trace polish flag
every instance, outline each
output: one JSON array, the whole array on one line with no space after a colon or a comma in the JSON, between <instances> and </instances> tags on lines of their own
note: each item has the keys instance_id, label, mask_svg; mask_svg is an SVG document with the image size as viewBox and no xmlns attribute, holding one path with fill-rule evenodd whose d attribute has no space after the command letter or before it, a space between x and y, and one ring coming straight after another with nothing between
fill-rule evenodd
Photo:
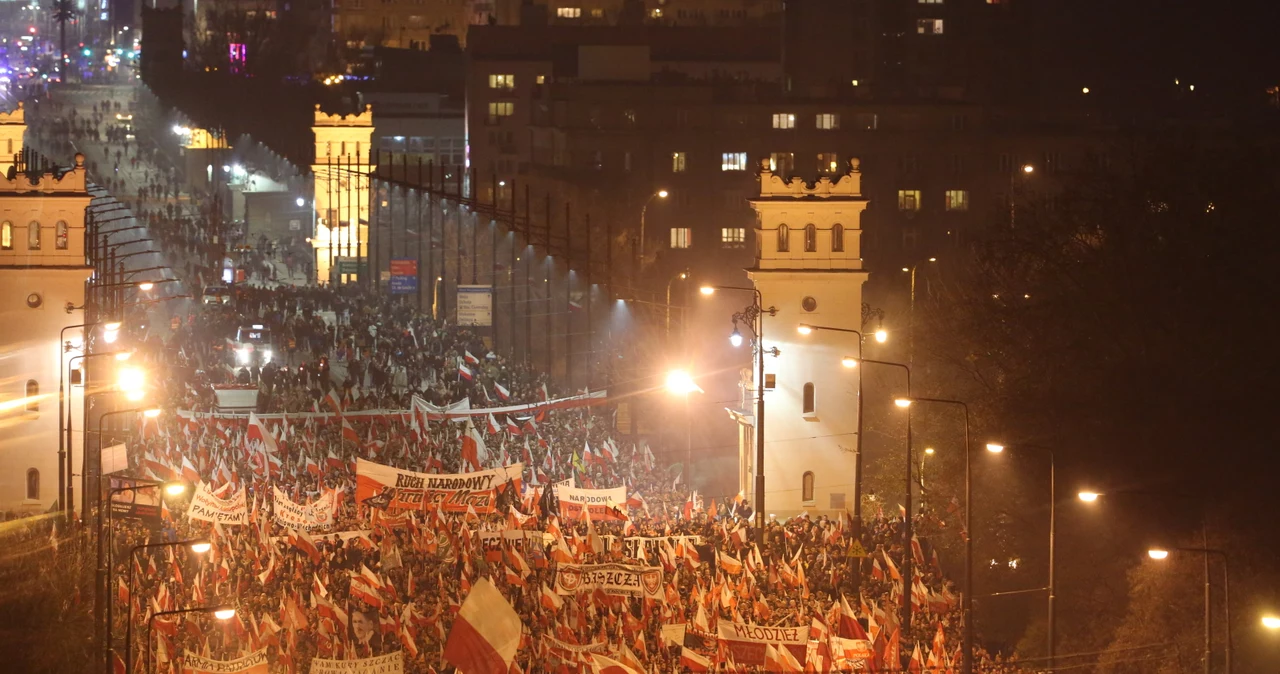
<instances>
[{"instance_id":1,"label":"polish flag","mask_svg":"<svg viewBox=\"0 0 1280 674\"><path fill-rule=\"evenodd\" d=\"M563 605L563 600L554 592L549 589L544 583L541 587L539 602L545 608L551 611L558 611Z\"/></svg>"},{"instance_id":2,"label":"polish flag","mask_svg":"<svg viewBox=\"0 0 1280 674\"><path fill-rule=\"evenodd\" d=\"M507 402L510 398L510 391L495 381L494 386L495 390L500 399Z\"/></svg>"},{"instance_id":3,"label":"polish flag","mask_svg":"<svg viewBox=\"0 0 1280 674\"><path fill-rule=\"evenodd\" d=\"M585 654L591 667L592 674L642 674L642 670L638 670L629 665L605 656L589 652Z\"/></svg>"},{"instance_id":4,"label":"polish flag","mask_svg":"<svg viewBox=\"0 0 1280 674\"><path fill-rule=\"evenodd\" d=\"M506 674L514 658L521 639L522 625L519 616L498 590L487 578L481 577L474 583L453 624L443 652L444 659L455 666L461 674Z\"/></svg>"},{"instance_id":5,"label":"polish flag","mask_svg":"<svg viewBox=\"0 0 1280 674\"><path fill-rule=\"evenodd\" d=\"M261 420L252 411L250 414L249 423L245 438L246 448L255 440L260 441L263 445L265 451L269 454L276 454L278 451L278 446L274 437Z\"/></svg>"},{"instance_id":6,"label":"polish flag","mask_svg":"<svg viewBox=\"0 0 1280 674\"><path fill-rule=\"evenodd\" d=\"M468 351L470 350L464 350L464 359L467 364L478 365L480 360Z\"/></svg>"},{"instance_id":7,"label":"polish flag","mask_svg":"<svg viewBox=\"0 0 1280 674\"><path fill-rule=\"evenodd\" d=\"M776 648L771 644L767 644L765 651L765 670L769 672L793 672L797 673L801 672L803 668L787 647L780 645Z\"/></svg>"},{"instance_id":8,"label":"polish flag","mask_svg":"<svg viewBox=\"0 0 1280 674\"><path fill-rule=\"evenodd\" d=\"M341 414L343 410L340 399L334 390L331 387L329 391L324 397L323 402L333 409L336 413Z\"/></svg>"},{"instance_id":9,"label":"polish flag","mask_svg":"<svg viewBox=\"0 0 1280 674\"><path fill-rule=\"evenodd\" d=\"M200 481L200 475L194 466L193 466L188 457L183 456L182 467L181 473L184 480L189 483L194 484Z\"/></svg>"},{"instance_id":10,"label":"polish flag","mask_svg":"<svg viewBox=\"0 0 1280 674\"><path fill-rule=\"evenodd\" d=\"M483 439L468 418L462 438L462 446L461 455L465 466L471 471L481 471L482 463L487 457L487 451Z\"/></svg>"},{"instance_id":11,"label":"polish flag","mask_svg":"<svg viewBox=\"0 0 1280 674\"><path fill-rule=\"evenodd\" d=\"M343 439L356 443L360 443L360 438L354 428L345 417L342 421L342 428L341 430Z\"/></svg>"},{"instance_id":12,"label":"polish flag","mask_svg":"<svg viewBox=\"0 0 1280 674\"><path fill-rule=\"evenodd\" d=\"M514 436L522 435L520 427L516 424L511 416L508 416L505 423L507 434ZM527 441L526 443L526 450L527 448Z\"/></svg>"},{"instance_id":13,"label":"polish flag","mask_svg":"<svg viewBox=\"0 0 1280 674\"><path fill-rule=\"evenodd\" d=\"M498 434L501 430L495 418L491 412L487 417L488 429L489 434L494 435Z\"/></svg>"},{"instance_id":14,"label":"polish flag","mask_svg":"<svg viewBox=\"0 0 1280 674\"><path fill-rule=\"evenodd\" d=\"M459 362L458 367L458 373L460 378L469 381L473 381L473 374L470 368L463 363Z\"/></svg>"},{"instance_id":15,"label":"polish flag","mask_svg":"<svg viewBox=\"0 0 1280 674\"><path fill-rule=\"evenodd\" d=\"M541 400L545 402L549 400L549 396L547 388L545 382L539 386L539 396Z\"/></svg>"},{"instance_id":16,"label":"polish flag","mask_svg":"<svg viewBox=\"0 0 1280 674\"><path fill-rule=\"evenodd\" d=\"M687 648L682 647L680 662L681 666L693 672L709 672L712 668L712 664L709 659Z\"/></svg>"}]
</instances>

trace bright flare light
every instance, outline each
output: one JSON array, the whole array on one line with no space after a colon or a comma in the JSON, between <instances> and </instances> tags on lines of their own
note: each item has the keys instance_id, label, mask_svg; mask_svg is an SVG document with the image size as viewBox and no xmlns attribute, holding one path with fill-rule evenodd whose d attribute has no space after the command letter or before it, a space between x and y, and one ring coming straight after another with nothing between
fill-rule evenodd
<instances>
[{"instance_id":1,"label":"bright flare light","mask_svg":"<svg viewBox=\"0 0 1280 674\"><path fill-rule=\"evenodd\" d=\"M1280 630L1280 617L1270 615L1262 617L1261 622L1264 627L1271 630Z\"/></svg>"},{"instance_id":2,"label":"bright flare light","mask_svg":"<svg viewBox=\"0 0 1280 674\"><path fill-rule=\"evenodd\" d=\"M1034 167L1029 164L1022 166L1022 171L1026 174L1030 174L1034 172Z\"/></svg>"},{"instance_id":3,"label":"bright flare light","mask_svg":"<svg viewBox=\"0 0 1280 674\"><path fill-rule=\"evenodd\" d=\"M158 408L153 408L142 411L145 418L156 418L161 414L161 410Z\"/></svg>"},{"instance_id":4,"label":"bright flare light","mask_svg":"<svg viewBox=\"0 0 1280 674\"><path fill-rule=\"evenodd\" d=\"M187 488L185 484L181 482L170 482L163 485L163 489L166 494L171 496L175 496L183 494Z\"/></svg>"},{"instance_id":5,"label":"bright flare light","mask_svg":"<svg viewBox=\"0 0 1280 674\"><path fill-rule=\"evenodd\" d=\"M236 608L222 608L214 611L214 617L224 621L230 619L236 615Z\"/></svg>"},{"instance_id":6,"label":"bright flare light","mask_svg":"<svg viewBox=\"0 0 1280 674\"><path fill-rule=\"evenodd\" d=\"M702 390L685 370L671 370L666 377L666 387L669 392L678 395L685 395L695 392L702 392Z\"/></svg>"},{"instance_id":7,"label":"bright flare light","mask_svg":"<svg viewBox=\"0 0 1280 674\"><path fill-rule=\"evenodd\" d=\"M743 338L740 332L735 328L731 334L729 340L732 346L736 347L740 347L743 342Z\"/></svg>"},{"instance_id":8,"label":"bright flare light","mask_svg":"<svg viewBox=\"0 0 1280 674\"><path fill-rule=\"evenodd\" d=\"M808 335L812 333L814 329L810 326L805 324L800 324L797 329L800 334L804 335Z\"/></svg>"},{"instance_id":9,"label":"bright flare light","mask_svg":"<svg viewBox=\"0 0 1280 674\"><path fill-rule=\"evenodd\" d=\"M987 451L994 453L1001 453L1005 449L1003 445L991 443L987 443L986 446Z\"/></svg>"},{"instance_id":10,"label":"bright flare light","mask_svg":"<svg viewBox=\"0 0 1280 674\"><path fill-rule=\"evenodd\" d=\"M1090 491L1081 491L1078 495L1079 499L1084 502L1091 503L1097 501L1100 495L1099 493Z\"/></svg>"},{"instance_id":11,"label":"bright flare light","mask_svg":"<svg viewBox=\"0 0 1280 674\"><path fill-rule=\"evenodd\" d=\"M103 340L107 343L113 343L117 340L119 335L120 323L116 322L113 322L104 324Z\"/></svg>"},{"instance_id":12,"label":"bright flare light","mask_svg":"<svg viewBox=\"0 0 1280 674\"><path fill-rule=\"evenodd\" d=\"M296 206L300 208L304 206L305 202L305 201L302 197L298 197L295 201Z\"/></svg>"},{"instance_id":13,"label":"bright flare light","mask_svg":"<svg viewBox=\"0 0 1280 674\"><path fill-rule=\"evenodd\" d=\"M132 356L132 351L123 351L115 354L116 360L121 362L126 361Z\"/></svg>"},{"instance_id":14,"label":"bright flare light","mask_svg":"<svg viewBox=\"0 0 1280 674\"><path fill-rule=\"evenodd\" d=\"M202 541L191 544L190 547L191 551L200 554L208 552L211 548L211 543Z\"/></svg>"},{"instance_id":15,"label":"bright flare light","mask_svg":"<svg viewBox=\"0 0 1280 674\"><path fill-rule=\"evenodd\" d=\"M119 369L117 375L117 383L120 390L128 393L136 391L141 391L145 382L145 376L143 370L139 368L126 366Z\"/></svg>"},{"instance_id":16,"label":"bright flare light","mask_svg":"<svg viewBox=\"0 0 1280 674\"><path fill-rule=\"evenodd\" d=\"M842 365L847 368L854 368L858 366L858 361L856 358L849 356L844 356L841 361Z\"/></svg>"},{"instance_id":17,"label":"bright flare light","mask_svg":"<svg viewBox=\"0 0 1280 674\"><path fill-rule=\"evenodd\" d=\"M877 329L874 334L875 340L879 343L886 343L888 336L887 331L883 329Z\"/></svg>"},{"instance_id":18,"label":"bright flare light","mask_svg":"<svg viewBox=\"0 0 1280 674\"><path fill-rule=\"evenodd\" d=\"M712 296L715 292L715 288L711 286L701 286L700 289L700 293L705 296Z\"/></svg>"},{"instance_id":19,"label":"bright flare light","mask_svg":"<svg viewBox=\"0 0 1280 674\"><path fill-rule=\"evenodd\" d=\"M1169 555L1169 551L1162 549L1157 549L1153 548L1153 549L1148 550L1148 555L1151 559L1156 560L1162 560L1166 559Z\"/></svg>"},{"instance_id":20,"label":"bright flare light","mask_svg":"<svg viewBox=\"0 0 1280 674\"><path fill-rule=\"evenodd\" d=\"M894 401L895 405L901 408L908 408L912 404L912 400L903 398L899 398Z\"/></svg>"},{"instance_id":21,"label":"bright flare light","mask_svg":"<svg viewBox=\"0 0 1280 674\"><path fill-rule=\"evenodd\" d=\"M137 289L144 291L151 291L154 287L154 283L149 281L145 282L142 282L137 285Z\"/></svg>"},{"instance_id":22,"label":"bright flare light","mask_svg":"<svg viewBox=\"0 0 1280 674\"><path fill-rule=\"evenodd\" d=\"M935 454L935 449L931 447L925 449L925 454L930 456L934 454Z\"/></svg>"},{"instance_id":23,"label":"bright flare light","mask_svg":"<svg viewBox=\"0 0 1280 674\"><path fill-rule=\"evenodd\" d=\"M664 189L657 192L657 196L660 198L666 198L669 196L669 192Z\"/></svg>"}]
</instances>

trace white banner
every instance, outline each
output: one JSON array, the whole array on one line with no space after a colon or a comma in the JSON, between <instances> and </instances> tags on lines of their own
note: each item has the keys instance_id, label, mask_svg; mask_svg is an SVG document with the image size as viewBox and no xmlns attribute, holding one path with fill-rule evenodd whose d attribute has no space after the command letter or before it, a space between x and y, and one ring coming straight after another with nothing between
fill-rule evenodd
<instances>
[{"instance_id":1,"label":"white banner","mask_svg":"<svg viewBox=\"0 0 1280 674\"><path fill-rule=\"evenodd\" d=\"M627 497L625 487L618 487L607 489L592 489L565 487L557 487L555 493L559 503L560 517L567 521L581 519L582 508L587 508L593 521L625 519Z\"/></svg>"},{"instance_id":2,"label":"white banner","mask_svg":"<svg viewBox=\"0 0 1280 674\"><path fill-rule=\"evenodd\" d=\"M221 499L213 495L203 482L198 484L187 513L189 519L219 523L225 525L242 525L247 523L247 510L245 493L242 489L229 499Z\"/></svg>"},{"instance_id":3,"label":"white banner","mask_svg":"<svg viewBox=\"0 0 1280 674\"><path fill-rule=\"evenodd\" d=\"M333 525L334 496L332 491L327 491L317 500L310 504L298 504L294 502L281 490L273 485L274 499L274 513L276 522L282 525L296 528L300 527L310 529L327 527Z\"/></svg>"},{"instance_id":4,"label":"white banner","mask_svg":"<svg viewBox=\"0 0 1280 674\"><path fill-rule=\"evenodd\" d=\"M439 508L449 513L466 513L469 506L482 515L496 511L496 494L510 483L519 491L524 464L518 463L496 469L460 474L427 474L397 468L357 458L356 502L385 510L419 510Z\"/></svg>"},{"instance_id":5,"label":"white banner","mask_svg":"<svg viewBox=\"0 0 1280 674\"><path fill-rule=\"evenodd\" d=\"M404 674L403 652L394 652L386 655L370 658L351 660L328 660L317 658L311 660L310 674Z\"/></svg>"},{"instance_id":6,"label":"white banner","mask_svg":"<svg viewBox=\"0 0 1280 674\"><path fill-rule=\"evenodd\" d=\"M762 626L758 625L733 623L722 620L718 622L719 639L730 641L741 641L765 644L781 644L795 646L807 646L809 627Z\"/></svg>"},{"instance_id":7,"label":"white banner","mask_svg":"<svg viewBox=\"0 0 1280 674\"><path fill-rule=\"evenodd\" d=\"M651 567L611 563L582 565L572 564L559 564L555 580L555 589L558 594L567 595L589 592L599 589L609 594L639 596L644 598L665 601L661 567Z\"/></svg>"},{"instance_id":8,"label":"white banner","mask_svg":"<svg viewBox=\"0 0 1280 674\"><path fill-rule=\"evenodd\" d=\"M265 648L249 655L235 660L227 661L214 660L191 654L184 654L181 670L184 674L268 674L267 650Z\"/></svg>"}]
</instances>

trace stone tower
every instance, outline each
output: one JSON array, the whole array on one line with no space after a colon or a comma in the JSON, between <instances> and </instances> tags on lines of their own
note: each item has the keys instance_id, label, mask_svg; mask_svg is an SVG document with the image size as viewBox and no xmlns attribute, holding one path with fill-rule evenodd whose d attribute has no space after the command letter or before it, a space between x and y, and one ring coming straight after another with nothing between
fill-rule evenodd
<instances>
[{"instance_id":1,"label":"stone tower","mask_svg":"<svg viewBox=\"0 0 1280 674\"><path fill-rule=\"evenodd\" d=\"M858 159L852 159L846 174L808 184L799 177L786 181L769 170L767 161L762 162L759 198L749 201L757 215L755 265L747 273L762 297L762 307L776 307L777 314L763 316L765 336L765 440L766 514L790 515L802 511L852 510L856 467L858 377L862 368L842 368L842 357L859 355L856 334L817 330L800 336L798 326L808 324L862 331L862 287L866 279L860 248L862 214L869 202L862 194ZM748 464L755 462L753 447L741 454ZM743 432L744 444L754 441L754 433ZM755 472L753 468L743 471L744 478ZM743 486L751 492L750 479Z\"/></svg>"},{"instance_id":2,"label":"stone tower","mask_svg":"<svg viewBox=\"0 0 1280 674\"><path fill-rule=\"evenodd\" d=\"M373 125L372 106L366 105L362 113L347 115L330 115L322 112L317 103L314 115L315 160L313 164L315 229L311 239L316 255L317 280L322 283L354 281L358 279L359 268L368 257L368 222L370 185L367 177L373 168L371 158Z\"/></svg>"}]
</instances>

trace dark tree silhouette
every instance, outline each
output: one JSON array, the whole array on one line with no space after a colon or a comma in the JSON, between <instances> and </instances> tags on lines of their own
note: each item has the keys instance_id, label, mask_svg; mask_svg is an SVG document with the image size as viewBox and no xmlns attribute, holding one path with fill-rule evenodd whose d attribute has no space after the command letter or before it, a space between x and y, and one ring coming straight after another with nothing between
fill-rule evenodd
<instances>
[{"instance_id":1,"label":"dark tree silhouette","mask_svg":"<svg viewBox=\"0 0 1280 674\"><path fill-rule=\"evenodd\" d=\"M66 73L67 50L66 45L66 24L75 18L75 11L71 0L53 0L53 7L52 18L58 24L59 32L59 45L60 53L58 71L60 80L64 82L67 80Z\"/></svg>"}]
</instances>

